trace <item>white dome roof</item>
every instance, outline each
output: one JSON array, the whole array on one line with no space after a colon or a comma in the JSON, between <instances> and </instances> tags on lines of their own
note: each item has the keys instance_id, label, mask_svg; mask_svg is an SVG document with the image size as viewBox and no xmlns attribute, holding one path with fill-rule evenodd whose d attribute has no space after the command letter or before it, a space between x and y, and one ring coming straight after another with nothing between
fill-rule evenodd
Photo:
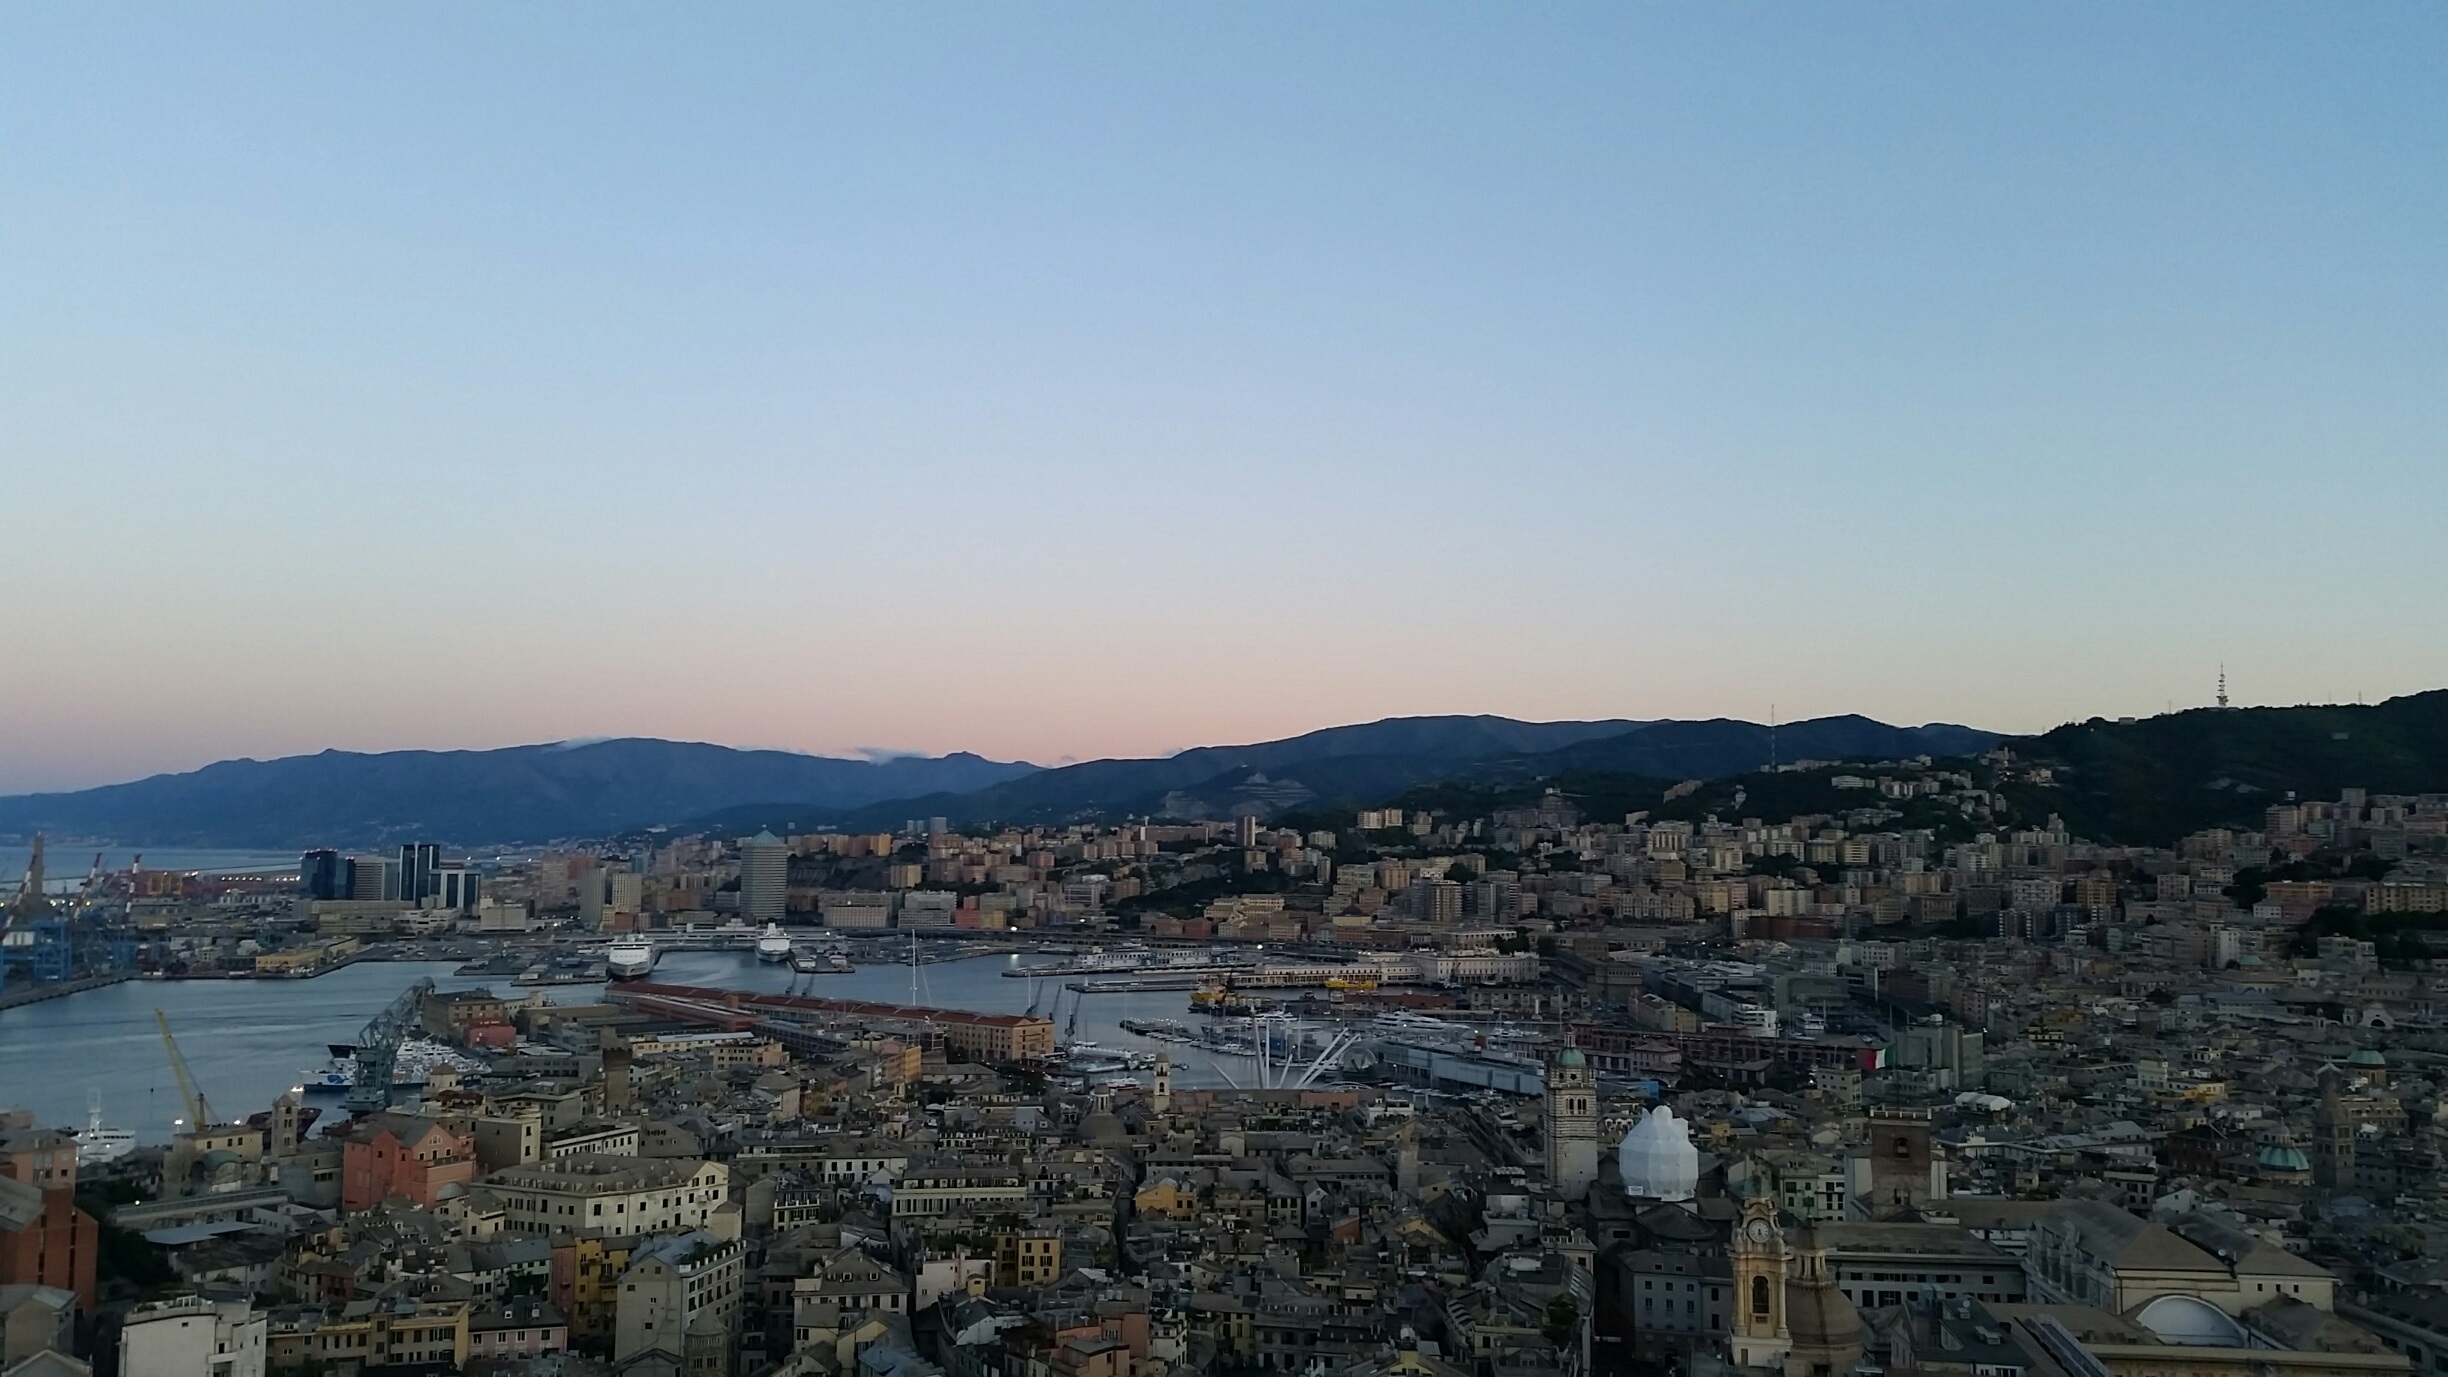
<instances>
[{"instance_id":1,"label":"white dome roof","mask_svg":"<svg viewBox=\"0 0 2448 1377\"><path fill-rule=\"evenodd\" d=\"M1688 1124L1676 1118L1668 1107L1659 1106L1641 1118L1627 1133L1618 1150L1619 1169L1624 1190L1629 1197L1676 1201L1692 1199L1696 1191L1700 1155L1690 1139Z\"/></svg>"}]
</instances>

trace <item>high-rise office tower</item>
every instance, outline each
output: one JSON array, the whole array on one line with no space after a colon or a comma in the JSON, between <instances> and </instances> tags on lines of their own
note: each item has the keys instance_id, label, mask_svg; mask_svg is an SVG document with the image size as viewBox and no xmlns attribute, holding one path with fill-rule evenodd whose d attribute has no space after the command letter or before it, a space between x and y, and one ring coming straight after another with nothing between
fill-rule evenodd
<instances>
[{"instance_id":1,"label":"high-rise office tower","mask_svg":"<svg viewBox=\"0 0 2448 1377\"><path fill-rule=\"evenodd\" d=\"M418 904L436 895L439 889L440 856L438 843L407 843L400 847L400 886L397 898L412 904Z\"/></svg>"},{"instance_id":2,"label":"high-rise office tower","mask_svg":"<svg viewBox=\"0 0 2448 1377\"><path fill-rule=\"evenodd\" d=\"M361 901L391 901L400 898L400 869L397 862L387 857L349 857L345 863L346 898Z\"/></svg>"},{"instance_id":3,"label":"high-rise office tower","mask_svg":"<svg viewBox=\"0 0 2448 1377\"><path fill-rule=\"evenodd\" d=\"M303 853L300 866L300 894L311 900L334 900L349 897L342 859L337 851L330 849L316 849Z\"/></svg>"},{"instance_id":4,"label":"high-rise office tower","mask_svg":"<svg viewBox=\"0 0 2448 1377\"><path fill-rule=\"evenodd\" d=\"M750 922L777 923L786 911L789 851L787 844L769 832L762 832L741 842L740 899L742 913Z\"/></svg>"}]
</instances>

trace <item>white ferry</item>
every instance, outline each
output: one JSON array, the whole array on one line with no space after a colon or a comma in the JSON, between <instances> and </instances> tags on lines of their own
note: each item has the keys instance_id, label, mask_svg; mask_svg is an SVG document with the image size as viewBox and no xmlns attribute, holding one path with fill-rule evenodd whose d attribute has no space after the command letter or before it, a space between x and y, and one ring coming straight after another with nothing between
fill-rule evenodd
<instances>
[{"instance_id":1,"label":"white ferry","mask_svg":"<svg viewBox=\"0 0 2448 1377\"><path fill-rule=\"evenodd\" d=\"M762 963L784 963L791 959L793 952L791 940L779 924L769 924L757 940L755 947L756 958Z\"/></svg>"},{"instance_id":2,"label":"white ferry","mask_svg":"<svg viewBox=\"0 0 2448 1377\"><path fill-rule=\"evenodd\" d=\"M137 1145L136 1134L131 1130L109 1128L105 1126L98 1090L89 1094L88 1123L86 1129L74 1135L78 1164L82 1166L99 1165L115 1161L131 1153Z\"/></svg>"},{"instance_id":3,"label":"white ferry","mask_svg":"<svg viewBox=\"0 0 2448 1377\"><path fill-rule=\"evenodd\" d=\"M657 961L657 949L653 943L644 939L631 938L615 941L607 950L607 973L612 980L633 980L640 979L651 973Z\"/></svg>"}]
</instances>

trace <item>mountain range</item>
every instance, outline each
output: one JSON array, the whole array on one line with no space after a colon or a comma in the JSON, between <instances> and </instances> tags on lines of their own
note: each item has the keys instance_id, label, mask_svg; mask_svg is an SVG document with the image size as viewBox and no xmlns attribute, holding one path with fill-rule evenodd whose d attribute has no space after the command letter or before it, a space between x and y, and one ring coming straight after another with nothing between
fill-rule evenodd
<instances>
[{"instance_id":1,"label":"mountain range","mask_svg":"<svg viewBox=\"0 0 2448 1377\"><path fill-rule=\"evenodd\" d=\"M1202 748L1163 758L1100 760L1026 775L968 793L895 801L829 820L853 828L894 826L914 816L942 816L955 825L992 821L1043 823L1090 816L1226 817L1248 807L1267 815L1288 809L1379 803L1422 783L1448 779L1495 781L1541 778L1572 771L1603 770L1667 778L1709 777L1755 770L1777 758L1859 759L1973 753L2001 739L1998 734L1945 723L1906 729L1855 716L1819 718L1773 728L1728 719L1530 723L1482 715L1396 718L1315 732L1275 742ZM796 830L826 819L758 804L700 820L710 831Z\"/></svg>"},{"instance_id":2,"label":"mountain range","mask_svg":"<svg viewBox=\"0 0 2448 1377\"><path fill-rule=\"evenodd\" d=\"M1732 720L1528 722L1493 716L1411 716L1319 730L1282 740L1191 749L1164 758L1099 760L1049 769L969 755L852 760L639 738L476 751L327 752L267 761L238 760L91 790L0 798L0 839L39 831L142 845L251 848L377 844L415 838L465 845L609 836L661 826L724 835L834 827L885 831L913 818L1030 823L1130 816L1209 817L1376 805L1431 785L1474 798L1564 778L1601 796L1646 799L1669 781L1724 779L1776 763L1970 756L2003 741L2022 759L2052 766L2047 783L2018 782L2007 789L2017 817L2061 816L2074 833L2103 841L2162 845L2203 826L2256 825L2264 808L2289 796L2332 799L2343 786L2399 793L2448 791L2448 689L2361 706L2196 710L2139 720L2092 719L2019 739L1948 723L1903 728L1852 715L1775 726Z\"/></svg>"},{"instance_id":3,"label":"mountain range","mask_svg":"<svg viewBox=\"0 0 2448 1377\"><path fill-rule=\"evenodd\" d=\"M417 838L472 845L602 836L660 826L743 834L765 826L786 833L825 825L885 829L917 817L945 816L957 824L1151 814L1218 818L1246 805L1270 813L1297 806L1377 802L1420 783L1463 775L1521 779L1563 769L1615 768L1674 777L1754 770L1777 752L1791 756L1949 754L1986 747L1996 734L1950 725L1900 729L1857 717L1824 718L1771 729L1750 723L1610 720L1536 723L1491 716L1426 716L1330 728L1277 741L1199 748L1160 758L1099 760L1052 769L965 754L862 761L637 738L474 751L328 752L266 761L238 760L96 789L0 798L0 836L44 831L147 845L266 848L327 844L368 845Z\"/></svg>"},{"instance_id":4,"label":"mountain range","mask_svg":"<svg viewBox=\"0 0 2448 1377\"><path fill-rule=\"evenodd\" d=\"M607 835L696 817L751 799L769 799L819 811L845 811L891 797L979 788L1036 770L1033 765L992 761L973 754L858 760L640 738L470 751L327 752L263 761L244 759L87 790L0 798L0 835L44 831L145 845L258 848L431 839L458 843L515 842Z\"/></svg>"}]
</instances>

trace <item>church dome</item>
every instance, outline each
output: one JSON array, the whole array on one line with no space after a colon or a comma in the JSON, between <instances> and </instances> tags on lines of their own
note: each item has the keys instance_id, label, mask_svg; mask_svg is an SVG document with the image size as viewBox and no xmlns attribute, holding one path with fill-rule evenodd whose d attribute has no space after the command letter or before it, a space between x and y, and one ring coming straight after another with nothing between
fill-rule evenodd
<instances>
[{"instance_id":1,"label":"church dome","mask_svg":"<svg viewBox=\"0 0 2448 1377\"><path fill-rule=\"evenodd\" d=\"M1669 1107L1659 1106L1641 1118L1627 1133L1618 1150L1618 1164L1623 1188L1628 1196L1672 1201L1692 1199L1695 1194L1699 1170L1699 1152L1691 1142L1687 1123L1677 1119Z\"/></svg>"},{"instance_id":2,"label":"church dome","mask_svg":"<svg viewBox=\"0 0 2448 1377\"><path fill-rule=\"evenodd\" d=\"M1789 1285L1786 1292L1787 1321L1792 1343L1799 1349L1842 1349L1861 1345L1865 1338L1865 1329L1855 1304L1833 1285Z\"/></svg>"},{"instance_id":3,"label":"church dome","mask_svg":"<svg viewBox=\"0 0 2448 1377\"><path fill-rule=\"evenodd\" d=\"M2308 1174L2311 1170L2311 1164L2305 1153L2299 1148L2289 1144L2272 1144L2261 1149L2258 1155L2258 1165L2261 1171Z\"/></svg>"},{"instance_id":4,"label":"church dome","mask_svg":"<svg viewBox=\"0 0 2448 1377\"><path fill-rule=\"evenodd\" d=\"M1827 1259L1814 1231L1803 1236L1799 1255L1800 1275L1789 1281L1785 1289L1786 1315L1789 1334L1797 1356L1806 1354L1815 1359L1825 1354L1832 1360L1844 1353L1852 1357L1827 1363L1832 1370L1847 1371L1860 1354L1866 1333L1858 1308L1835 1284Z\"/></svg>"}]
</instances>

